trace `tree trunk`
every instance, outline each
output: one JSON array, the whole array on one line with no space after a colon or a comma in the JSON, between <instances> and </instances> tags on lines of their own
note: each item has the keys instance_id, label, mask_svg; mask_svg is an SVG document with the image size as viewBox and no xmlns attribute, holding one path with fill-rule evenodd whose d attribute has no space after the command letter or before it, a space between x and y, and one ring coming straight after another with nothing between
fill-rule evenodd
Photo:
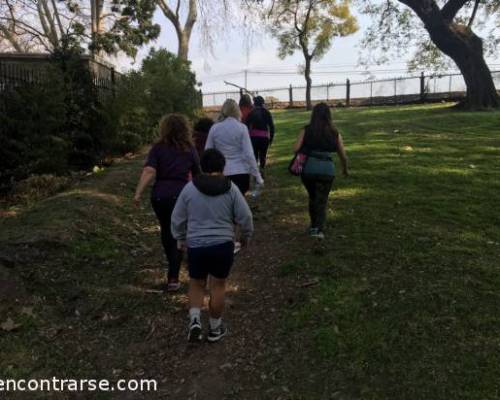
<instances>
[{"instance_id":1,"label":"tree trunk","mask_svg":"<svg viewBox=\"0 0 500 400\"><path fill-rule=\"evenodd\" d=\"M429 33L432 41L438 48L455 62L463 75L467 88L466 100L461 104L464 108L473 109L498 108L500 104L499 98L489 69L484 59L482 39L475 34L468 26L452 22L467 1L454 1L450 0L440 9L435 0L398 0L412 9L424 23L426 29Z\"/></svg>"},{"instance_id":2,"label":"tree trunk","mask_svg":"<svg viewBox=\"0 0 500 400\"><path fill-rule=\"evenodd\" d=\"M187 37L187 36L185 31L184 31L178 34L178 58L183 61L188 61L189 43L189 39L191 38Z\"/></svg>"},{"instance_id":3,"label":"tree trunk","mask_svg":"<svg viewBox=\"0 0 500 400\"><path fill-rule=\"evenodd\" d=\"M312 108L311 93L312 82L311 75L311 57L307 55L305 57L305 65L304 74L306 82L306 108L307 110L311 110Z\"/></svg>"},{"instance_id":4,"label":"tree trunk","mask_svg":"<svg viewBox=\"0 0 500 400\"><path fill-rule=\"evenodd\" d=\"M467 88L466 99L461 105L468 109L475 109L498 108L500 105L499 99L490 70L484 59L482 39L477 36L467 26L450 23L443 29L438 28L434 29L428 29L432 39L439 49L452 58L460 70L464 78Z\"/></svg>"}]
</instances>

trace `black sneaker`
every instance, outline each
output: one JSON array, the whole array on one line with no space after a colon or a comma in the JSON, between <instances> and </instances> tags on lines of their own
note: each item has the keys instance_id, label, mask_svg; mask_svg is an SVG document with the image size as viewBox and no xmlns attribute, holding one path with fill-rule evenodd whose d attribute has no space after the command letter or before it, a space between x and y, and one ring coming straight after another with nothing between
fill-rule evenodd
<instances>
[{"instance_id":1,"label":"black sneaker","mask_svg":"<svg viewBox=\"0 0 500 400\"><path fill-rule=\"evenodd\" d=\"M196 318L192 321L191 321L189 326L188 341L192 343L196 343L199 342L203 339L201 322Z\"/></svg>"},{"instance_id":2,"label":"black sneaker","mask_svg":"<svg viewBox=\"0 0 500 400\"><path fill-rule=\"evenodd\" d=\"M223 322L222 321L218 328L214 329L209 328L209 332L207 338L208 342L214 343L222 339L227 333L227 329Z\"/></svg>"},{"instance_id":3,"label":"black sneaker","mask_svg":"<svg viewBox=\"0 0 500 400\"><path fill-rule=\"evenodd\" d=\"M323 240L325 237L324 233L318 228L310 228L309 233L310 237L315 238L321 240Z\"/></svg>"}]
</instances>

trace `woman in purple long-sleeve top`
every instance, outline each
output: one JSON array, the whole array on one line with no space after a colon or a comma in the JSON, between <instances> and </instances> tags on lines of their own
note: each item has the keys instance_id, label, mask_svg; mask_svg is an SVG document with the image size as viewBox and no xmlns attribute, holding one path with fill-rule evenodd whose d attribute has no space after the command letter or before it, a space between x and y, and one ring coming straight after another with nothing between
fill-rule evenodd
<instances>
[{"instance_id":1,"label":"woman in purple long-sleeve top","mask_svg":"<svg viewBox=\"0 0 500 400\"><path fill-rule=\"evenodd\" d=\"M135 193L134 201L139 204L142 193L151 181L155 181L151 194L151 203L160 224L162 242L169 265L167 291L175 291L180 288L179 277L179 272L183 254L177 248L177 242L172 236L170 228L171 222L171 215L178 196L189 180L191 175L197 175L200 171L198 154L193 144L191 130L187 120L183 115L173 114L162 118L160 125L160 140L151 148Z\"/></svg>"}]
</instances>

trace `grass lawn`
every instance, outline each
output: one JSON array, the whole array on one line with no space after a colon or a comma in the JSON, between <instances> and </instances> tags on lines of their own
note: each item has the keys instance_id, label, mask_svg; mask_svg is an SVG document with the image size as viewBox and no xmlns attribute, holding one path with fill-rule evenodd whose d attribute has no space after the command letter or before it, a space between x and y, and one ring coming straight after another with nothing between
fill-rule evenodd
<instances>
[{"instance_id":1,"label":"grass lawn","mask_svg":"<svg viewBox=\"0 0 500 400\"><path fill-rule=\"evenodd\" d=\"M276 112L277 136L272 152L274 163L268 172L272 188L266 195L274 206L277 229L293 230L304 237L302 249L290 248L295 257L280 268L283 276L305 282L317 277L319 284L297 292L298 303L285 314L283 325L283 336L292 350L286 358L272 361L283 362L282 379L294 387L294 398L315 399L335 398L390 399L500 399L500 113L468 113L451 110L448 104L404 107L340 109L334 111L334 119L343 135L350 161L352 176L347 179L339 177L330 198L330 208L325 241L319 244L307 238L307 199L299 179L288 174L286 168L291 157L290 149L300 129L307 121L309 113L293 111Z\"/></svg>"},{"instance_id":2,"label":"grass lawn","mask_svg":"<svg viewBox=\"0 0 500 400\"><path fill-rule=\"evenodd\" d=\"M121 162L59 194L26 207L15 207L0 214L0 379L9 378L149 378L159 379L161 391L142 398L199 398L193 388L218 399L347 400L413 400L500 399L500 113L461 113L443 105L334 110L334 118L343 135L351 165L351 178L339 178L331 195L326 240L320 243L307 238L307 198L299 179L286 172L292 145L310 113L295 111L275 112L277 132L264 192L254 203L256 226L255 246L237 260L228 316L234 332L222 344L188 351L185 341L186 291L167 297L158 289L163 280L162 259L157 222L146 198L142 208L133 208L131 200L144 155ZM32 393L29 398L67 399L65 394ZM117 393L96 393L93 398L106 400L126 398ZM9 399L26 399L24 392L8 395Z\"/></svg>"}]
</instances>

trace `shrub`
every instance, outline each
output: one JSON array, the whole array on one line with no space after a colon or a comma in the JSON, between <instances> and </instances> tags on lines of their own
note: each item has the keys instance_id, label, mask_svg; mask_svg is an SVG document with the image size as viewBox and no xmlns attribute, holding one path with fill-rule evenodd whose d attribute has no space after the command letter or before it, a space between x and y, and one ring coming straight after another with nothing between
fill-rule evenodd
<instances>
[{"instance_id":1,"label":"shrub","mask_svg":"<svg viewBox=\"0 0 500 400\"><path fill-rule=\"evenodd\" d=\"M14 198L18 201L25 203L29 203L45 197L50 196L67 188L71 182L71 178L52 175L50 174L45 174L43 175L39 175L31 176L26 179L16 183L13 190Z\"/></svg>"},{"instance_id":2,"label":"shrub","mask_svg":"<svg viewBox=\"0 0 500 400\"><path fill-rule=\"evenodd\" d=\"M131 72L118 81L113 94L99 99L89 68L81 61L82 50L70 43L63 43L62 47L54 52L51 58L52 62L44 69L44 84L24 84L9 88L0 86L0 143L0 192L9 191L15 182L22 180L33 174L65 174L72 170L86 170L109 159L109 155L119 155L136 150L144 143L149 143L157 133L158 120L166 113L181 112L193 117L199 104L199 95L195 88L196 80L188 64L165 50L152 50L143 62L141 70Z\"/></svg>"}]
</instances>

